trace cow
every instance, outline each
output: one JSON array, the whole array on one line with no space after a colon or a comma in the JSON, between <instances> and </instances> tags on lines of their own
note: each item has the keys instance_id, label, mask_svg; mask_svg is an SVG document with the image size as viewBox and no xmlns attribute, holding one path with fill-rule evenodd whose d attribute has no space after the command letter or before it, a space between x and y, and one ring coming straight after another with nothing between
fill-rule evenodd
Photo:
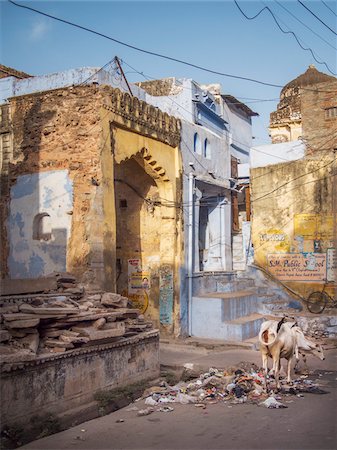
<instances>
[{"instance_id":1,"label":"cow","mask_svg":"<svg viewBox=\"0 0 337 450\"><path fill-rule=\"evenodd\" d=\"M272 371L275 377L277 390L280 388L279 373L281 365L280 362L281 358L287 359L287 382L291 383L291 367L294 357L296 358L296 365L298 364L299 354L303 352L309 352L323 360L324 358L323 350L321 346L312 342L304 336L303 332L296 322L292 323L287 322L284 316L280 321L273 320L264 322L261 326L259 334L260 348L262 356L263 369L267 375L268 369L268 357L271 357L273 361Z\"/></svg>"},{"instance_id":2,"label":"cow","mask_svg":"<svg viewBox=\"0 0 337 450\"><path fill-rule=\"evenodd\" d=\"M291 364L295 354L296 348L296 336L287 325L284 317L278 322L273 320L262 323L259 334L260 348L262 355L263 368L267 376L268 370L268 357L271 357L273 362L272 370L275 377L277 390L280 388L279 374L281 357L288 360L287 369L287 381L291 383L290 371L291 373Z\"/></svg>"},{"instance_id":3,"label":"cow","mask_svg":"<svg viewBox=\"0 0 337 450\"><path fill-rule=\"evenodd\" d=\"M299 355L301 355L305 365L306 365L306 353L310 353L315 356L321 360L325 360L324 352L321 345L310 340L305 336L301 328L295 322L291 327L296 336L296 340L295 357L296 358L295 373L299 362Z\"/></svg>"}]
</instances>

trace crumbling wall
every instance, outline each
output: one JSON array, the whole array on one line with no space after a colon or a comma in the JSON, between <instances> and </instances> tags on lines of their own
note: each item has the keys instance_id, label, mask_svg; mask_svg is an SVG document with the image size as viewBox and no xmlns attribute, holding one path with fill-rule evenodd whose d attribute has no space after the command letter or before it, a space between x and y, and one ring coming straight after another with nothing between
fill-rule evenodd
<instances>
[{"instance_id":1,"label":"crumbling wall","mask_svg":"<svg viewBox=\"0 0 337 450\"><path fill-rule=\"evenodd\" d=\"M104 344L74 351L36 361L17 364L5 371L1 371L1 427L23 424L29 421L33 415L48 413L54 414L71 413L72 409L87 405L94 400L94 394L99 391L106 391L149 379L153 379L159 375L159 334L157 330L138 337L131 338L123 342Z\"/></svg>"},{"instance_id":2,"label":"crumbling wall","mask_svg":"<svg viewBox=\"0 0 337 450\"><path fill-rule=\"evenodd\" d=\"M3 196L1 207L2 218L1 225L2 245L1 266L6 269L8 257L17 245L8 233L10 209L15 210L15 202L11 203L16 192L25 181L36 179L38 173L40 178L48 177L55 182L55 177L61 180L61 172L67 171L67 184L73 186L73 199L70 206L69 201L70 189L66 189L68 197L67 208L63 208L62 212L65 223L70 220L65 217L66 213L71 219L71 231L67 225L67 270L83 275L88 269L90 261L90 244L88 240L88 224L93 216L97 222L97 213L93 207L100 188L101 172L100 158L101 136L101 125L99 112L100 92L94 87L83 86L74 88L67 88L14 98L10 100L11 122L13 133L13 155L8 166L8 184ZM22 189L27 188L29 196L26 207L37 213L43 213L42 189L49 189L48 196L55 206L65 193L60 191L60 186L55 186L51 181L49 187L43 187L39 182L27 183ZM12 270L5 270L3 275L22 276L12 265ZM24 228L33 230L33 224L30 216L28 223L24 223ZM26 240L32 237L25 236ZM27 275L33 275L28 271Z\"/></svg>"},{"instance_id":3,"label":"crumbling wall","mask_svg":"<svg viewBox=\"0 0 337 450\"><path fill-rule=\"evenodd\" d=\"M322 154L322 156L333 149L337 147L337 80L315 85L315 89L311 89L303 90L301 94L301 104L303 128L303 137L307 146L307 150L308 154Z\"/></svg>"},{"instance_id":4,"label":"crumbling wall","mask_svg":"<svg viewBox=\"0 0 337 450\"><path fill-rule=\"evenodd\" d=\"M313 158L251 169L252 203L253 220L252 225L252 240L254 248L254 262L267 270L277 278L299 293L306 295L314 290L321 289L323 284L328 281L328 291L333 289L335 281L335 267L336 261L333 232L334 227L333 208L333 173L335 162L333 152L327 153L321 158Z\"/></svg>"}]
</instances>

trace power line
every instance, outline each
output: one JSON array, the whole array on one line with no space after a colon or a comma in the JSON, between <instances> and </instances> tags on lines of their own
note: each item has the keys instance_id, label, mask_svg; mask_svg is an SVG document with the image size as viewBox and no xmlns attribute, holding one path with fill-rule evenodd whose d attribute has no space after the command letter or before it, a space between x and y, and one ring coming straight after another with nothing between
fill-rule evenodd
<instances>
[{"instance_id":1,"label":"power line","mask_svg":"<svg viewBox=\"0 0 337 450\"><path fill-rule=\"evenodd\" d=\"M265 10L267 10L270 14L274 20L277 26L283 34L289 34L293 35L298 44L302 49L306 51L310 51L311 54L315 61L319 64L323 64L331 74L335 76L336 75L329 67L326 62L318 60L315 55L313 51L310 47L307 48L302 45L299 39L296 34L292 31L290 30L288 31L283 29L279 23L276 17L269 7L267 6L266 6L259 11L255 16L251 17L245 14L245 13L241 8L237 2L236 0L233 1L243 16L248 20L253 20L257 17Z\"/></svg>"},{"instance_id":2,"label":"power line","mask_svg":"<svg viewBox=\"0 0 337 450\"><path fill-rule=\"evenodd\" d=\"M276 4L277 4L286 11L287 11L289 15L290 15L296 20L309 30L320 39L332 48L336 50L337 50L337 48L331 44L331 43L326 40L320 35L313 30L312 28L307 25L301 20L296 16L287 8L281 3L277 0L274 0Z\"/></svg>"},{"instance_id":3,"label":"power line","mask_svg":"<svg viewBox=\"0 0 337 450\"><path fill-rule=\"evenodd\" d=\"M48 17L52 19L66 24L83 30L114 42L140 52L154 56L172 61L207 72L217 75L251 82L272 87L283 88L282 85L275 84L237 75L229 74L211 69L179 59L158 53L151 51L146 50L124 42L114 38L105 34L83 26L57 17L27 6L18 4L11 0L7 0L12 4L20 8L26 9L41 15ZM323 92L331 92L329 91L320 91Z\"/></svg>"},{"instance_id":4,"label":"power line","mask_svg":"<svg viewBox=\"0 0 337 450\"><path fill-rule=\"evenodd\" d=\"M297 0L298 2L299 3L312 15L321 23L329 30L335 35L337 36L337 33L332 29L323 21L312 11L301 1L299 0Z\"/></svg>"},{"instance_id":5,"label":"power line","mask_svg":"<svg viewBox=\"0 0 337 450\"><path fill-rule=\"evenodd\" d=\"M335 11L331 9L325 1L321 0L321 1L324 5L328 9L337 17L337 15Z\"/></svg>"},{"instance_id":6,"label":"power line","mask_svg":"<svg viewBox=\"0 0 337 450\"><path fill-rule=\"evenodd\" d=\"M305 173L298 176L288 181L268 192L253 200L251 202L255 202L270 196L272 194L287 185L295 181L300 178L307 176L320 170L334 163L335 160L333 159L334 160L330 161L326 164L317 168L316 168L310 172ZM296 187L302 186L301 185L301 184L297 186Z\"/></svg>"}]
</instances>

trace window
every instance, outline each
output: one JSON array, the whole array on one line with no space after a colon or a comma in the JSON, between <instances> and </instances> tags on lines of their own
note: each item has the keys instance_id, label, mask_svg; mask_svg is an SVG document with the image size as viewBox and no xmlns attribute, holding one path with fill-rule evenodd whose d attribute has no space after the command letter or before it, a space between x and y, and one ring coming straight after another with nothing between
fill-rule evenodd
<instances>
[{"instance_id":1,"label":"window","mask_svg":"<svg viewBox=\"0 0 337 450\"><path fill-rule=\"evenodd\" d=\"M204 157L210 159L211 157L211 148L210 143L207 138L206 138L204 142Z\"/></svg>"},{"instance_id":2,"label":"window","mask_svg":"<svg viewBox=\"0 0 337 450\"><path fill-rule=\"evenodd\" d=\"M51 223L51 218L49 214L45 213L39 213L34 217L33 224L33 240L43 240L47 241L51 239L52 230Z\"/></svg>"},{"instance_id":3,"label":"window","mask_svg":"<svg viewBox=\"0 0 337 450\"><path fill-rule=\"evenodd\" d=\"M196 134L195 132L194 137L194 152L200 155L202 154L201 147L201 143L200 138L197 132Z\"/></svg>"},{"instance_id":4,"label":"window","mask_svg":"<svg viewBox=\"0 0 337 450\"><path fill-rule=\"evenodd\" d=\"M337 117L337 107L333 107L325 109L325 117L326 119L335 118Z\"/></svg>"}]
</instances>

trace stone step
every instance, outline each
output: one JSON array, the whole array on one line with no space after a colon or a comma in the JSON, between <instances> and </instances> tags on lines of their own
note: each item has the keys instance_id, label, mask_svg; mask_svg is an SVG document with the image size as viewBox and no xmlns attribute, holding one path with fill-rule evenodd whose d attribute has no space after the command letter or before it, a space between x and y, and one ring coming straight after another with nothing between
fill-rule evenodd
<instances>
[{"instance_id":1,"label":"stone step","mask_svg":"<svg viewBox=\"0 0 337 450\"><path fill-rule=\"evenodd\" d=\"M237 262L233 261L233 269L237 271L244 271L246 269L246 265L245 262Z\"/></svg>"},{"instance_id":2,"label":"stone step","mask_svg":"<svg viewBox=\"0 0 337 450\"><path fill-rule=\"evenodd\" d=\"M216 291L221 292L230 292L239 291L243 289L251 288L255 288L255 283L253 279L245 278L240 278L240 280L237 280L229 282L224 283L222 282L217 282L216 287Z\"/></svg>"},{"instance_id":3,"label":"stone step","mask_svg":"<svg viewBox=\"0 0 337 450\"><path fill-rule=\"evenodd\" d=\"M258 335L261 325L265 320L264 316L260 314L255 313L227 322L226 324L228 328L228 340L235 340L244 341L247 339L252 338L257 335Z\"/></svg>"}]
</instances>

